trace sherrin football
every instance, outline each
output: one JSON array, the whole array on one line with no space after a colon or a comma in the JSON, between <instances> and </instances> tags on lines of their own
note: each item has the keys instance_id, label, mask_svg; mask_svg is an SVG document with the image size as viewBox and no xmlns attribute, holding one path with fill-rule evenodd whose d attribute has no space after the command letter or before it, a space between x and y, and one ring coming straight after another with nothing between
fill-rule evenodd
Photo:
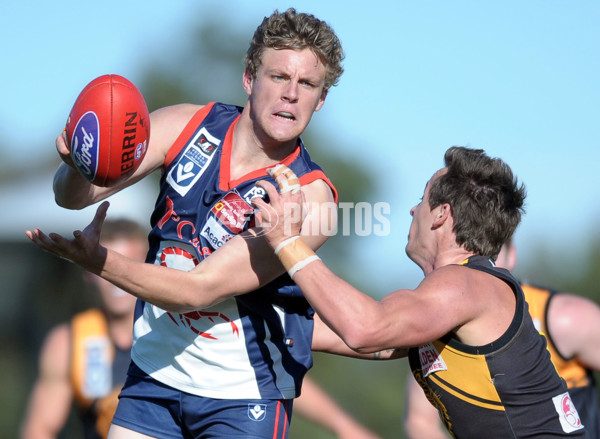
<instances>
[{"instance_id":1,"label":"sherrin football","mask_svg":"<svg viewBox=\"0 0 600 439\"><path fill-rule=\"evenodd\" d=\"M72 159L79 172L88 180L95 185L107 187L112 186L131 175L141 163L146 153L150 132L149 112L143 96L134 84L124 77L113 74L107 74L94 79L81 91L72 108L66 124L66 133Z\"/></svg>"}]
</instances>

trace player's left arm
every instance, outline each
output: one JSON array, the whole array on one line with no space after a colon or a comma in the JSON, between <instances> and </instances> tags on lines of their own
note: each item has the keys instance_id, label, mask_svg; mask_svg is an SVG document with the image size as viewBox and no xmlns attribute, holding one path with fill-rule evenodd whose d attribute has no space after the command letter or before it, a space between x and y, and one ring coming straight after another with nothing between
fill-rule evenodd
<instances>
[{"instance_id":1,"label":"player's left arm","mask_svg":"<svg viewBox=\"0 0 600 439\"><path fill-rule=\"evenodd\" d=\"M312 351L322 352L356 358L371 360L387 360L403 358L408 355L408 348L392 348L370 353L360 353L352 349L344 342L342 338L327 325L323 321L318 314L314 314L314 322L312 346Z\"/></svg>"},{"instance_id":2,"label":"player's left arm","mask_svg":"<svg viewBox=\"0 0 600 439\"><path fill-rule=\"evenodd\" d=\"M547 320L548 330L556 347L565 358L575 357L583 364L593 370L600 371L600 306L591 300L583 297L565 293L557 293L550 303Z\"/></svg>"}]
</instances>

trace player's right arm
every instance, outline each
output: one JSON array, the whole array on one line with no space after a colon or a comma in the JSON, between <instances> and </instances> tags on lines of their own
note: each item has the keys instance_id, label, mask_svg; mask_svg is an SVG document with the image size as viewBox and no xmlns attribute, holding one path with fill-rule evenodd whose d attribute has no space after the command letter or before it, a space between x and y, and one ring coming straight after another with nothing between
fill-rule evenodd
<instances>
[{"instance_id":1,"label":"player's right arm","mask_svg":"<svg viewBox=\"0 0 600 439\"><path fill-rule=\"evenodd\" d=\"M22 439L38 439L55 438L64 426L70 411L73 398L73 392L69 376L70 342L70 330L68 325L64 324L57 327L50 332L44 341L39 360L39 374L34 384L23 423L21 434Z\"/></svg>"},{"instance_id":2,"label":"player's right arm","mask_svg":"<svg viewBox=\"0 0 600 439\"><path fill-rule=\"evenodd\" d=\"M104 199L137 182L146 176L163 166L167 152L179 134L192 117L202 106L187 104L181 104L159 109L150 114L150 138L147 151L143 161L133 175L112 187L102 187L91 184L74 166L70 155L65 132L58 136L56 140L56 150L63 161L54 175L53 188L56 202L59 206L70 209L82 209Z\"/></svg>"}]
</instances>

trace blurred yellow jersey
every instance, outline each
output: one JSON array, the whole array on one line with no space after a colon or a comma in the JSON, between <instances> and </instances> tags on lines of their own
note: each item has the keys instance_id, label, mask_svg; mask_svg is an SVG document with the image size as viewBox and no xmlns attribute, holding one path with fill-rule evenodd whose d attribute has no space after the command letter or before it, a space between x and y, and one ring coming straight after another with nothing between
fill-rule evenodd
<instances>
[{"instance_id":1,"label":"blurred yellow jersey","mask_svg":"<svg viewBox=\"0 0 600 439\"><path fill-rule=\"evenodd\" d=\"M588 431L589 438L600 439L600 414L597 391L593 373L583 365L575 358L565 358L558 350L554 344L552 337L552 329L547 320L549 305L553 297L559 293L545 288L522 284L522 289L529 306L529 312L538 331L546 337L548 351L559 375L566 381L570 395L583 423Z\"/></svg>"}]
</instances>

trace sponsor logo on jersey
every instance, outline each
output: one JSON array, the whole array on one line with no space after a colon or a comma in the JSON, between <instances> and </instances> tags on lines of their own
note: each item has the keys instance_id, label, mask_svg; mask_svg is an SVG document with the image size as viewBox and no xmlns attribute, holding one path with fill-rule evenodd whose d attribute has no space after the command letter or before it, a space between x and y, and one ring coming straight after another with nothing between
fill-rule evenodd
<instances>
[{"instance_id":1,"label":"sponsor logo on jersey","mask_svg":"<svg viewBox=\"0 0 600 439\"><path fill-rule=\"evenodd\" d=\"M225 244L229 239L243 231L247 226L249 222L250 216L253 212L253 208L235 191L231 191L226 194L218 201L214 204L209 213L204 226L199 234L208 240L215 250Z\"/></svg>"},{"instance_id":2,"label":"sponsor logo on jersey","mask_svg":"<svg viewBox=\"0 0 600 439\"><path fill-rule=\"evenodd\" d=\"M583 428L584 426L572 401L568 392L566 392L552 398L556 411L559 417L560 423L564 432L569 433Z\"/></svg>"},{"instance_id":3,"label":"sponsor logo on jersey","mask_svg":"<svg viewBox=\"0 0 600 439\"><path fill-rule=\"evenodd\" d=\"M212 213L217 217L219 221L226 225L229 230L235 234L241 233L249 219L249 215L253 213L253 209L251 205L244 200L237 192L232 191L227 193L224 197L215 204L211 210Z\"/></svg>"},{"instance_id":4,"label":"sponsor logo on jersey","mask_svg":"<svg viewBox=\"0 0 600 439\"><path fill-rule=\"evenodd\" d=\"M427 344L419 347L419 357L423 374L423 377L426 377L432 373L443 370L447 370L447 366L435 347L431 342Z\"/></svg>"},{"instance_id":5,"label":"sponsor logo on jersey","mask_svg":"<svg viewBox=\"0 0 600 439\"><path fill-rule=\"evenodd\" d=\"M214 152L219 145L221 141L213 136L203 126L186 147L183 152L178 161L168 174L166 180L174 190L178 192L181 196L185 196L206 170L211 160L214 156Z\"/></svg>"},{"instance_id":6,"label":"sponsor logo on jersey","mask_svg":"<svg viewBox=\"0 0 600 439\"><path fill-rule=\"evenodd\" d=\"M200 234L209 241L209 243L214 249L218 249L234 236L234 235L230 232L212 216L209 216Z\"/></svg>"},{"instance_id":7,"label":"sponsor logo on jersey","mask_svg":"<svg viewBox=\"0 0 600 439\"><path fill-rule=\"evenodd\" d=\"M266 191L262 188L257 186L254 186L243 195L243 198L250 206L252 198L258 197L259 198L265 199L266 195Z\"/></svg>"},{"instance_id":8,"label":"sponsor logo on jersey","mask_svg":"<svg viewBox=\"0 0 600 439\"><path fill-rule=\"evenodd\" d=\"M98 116L91 110L82 115L77 123L72 136L70 150L74 163L81 173L90 181L95 178L98 170L98 162L100 135Z\"/></svg>"},{"instance_id":9,"label":"sponsor logo on jersey","mask_svg":"<svg viewBox=\"0 0 600 439\"><path fill-rule=\"evenodd\" d=\"M265 419L267 406L264 404L248 404L248 416L251 420L256 421L261 421Z\"/></svg>"},{"instance_id":10,"label":"sponsor logo on jersey","mask_svg":"<svg viewBox=\"0 0 600 439\"><path fill-rule=\"evenodd\" d=\"M194 143L197 146L208 156L212 155L219 145L220 141L212 136L207 132L205 128L202 128L199 132L199 134L196 139Z\"/></svg>"}]
</instances>

